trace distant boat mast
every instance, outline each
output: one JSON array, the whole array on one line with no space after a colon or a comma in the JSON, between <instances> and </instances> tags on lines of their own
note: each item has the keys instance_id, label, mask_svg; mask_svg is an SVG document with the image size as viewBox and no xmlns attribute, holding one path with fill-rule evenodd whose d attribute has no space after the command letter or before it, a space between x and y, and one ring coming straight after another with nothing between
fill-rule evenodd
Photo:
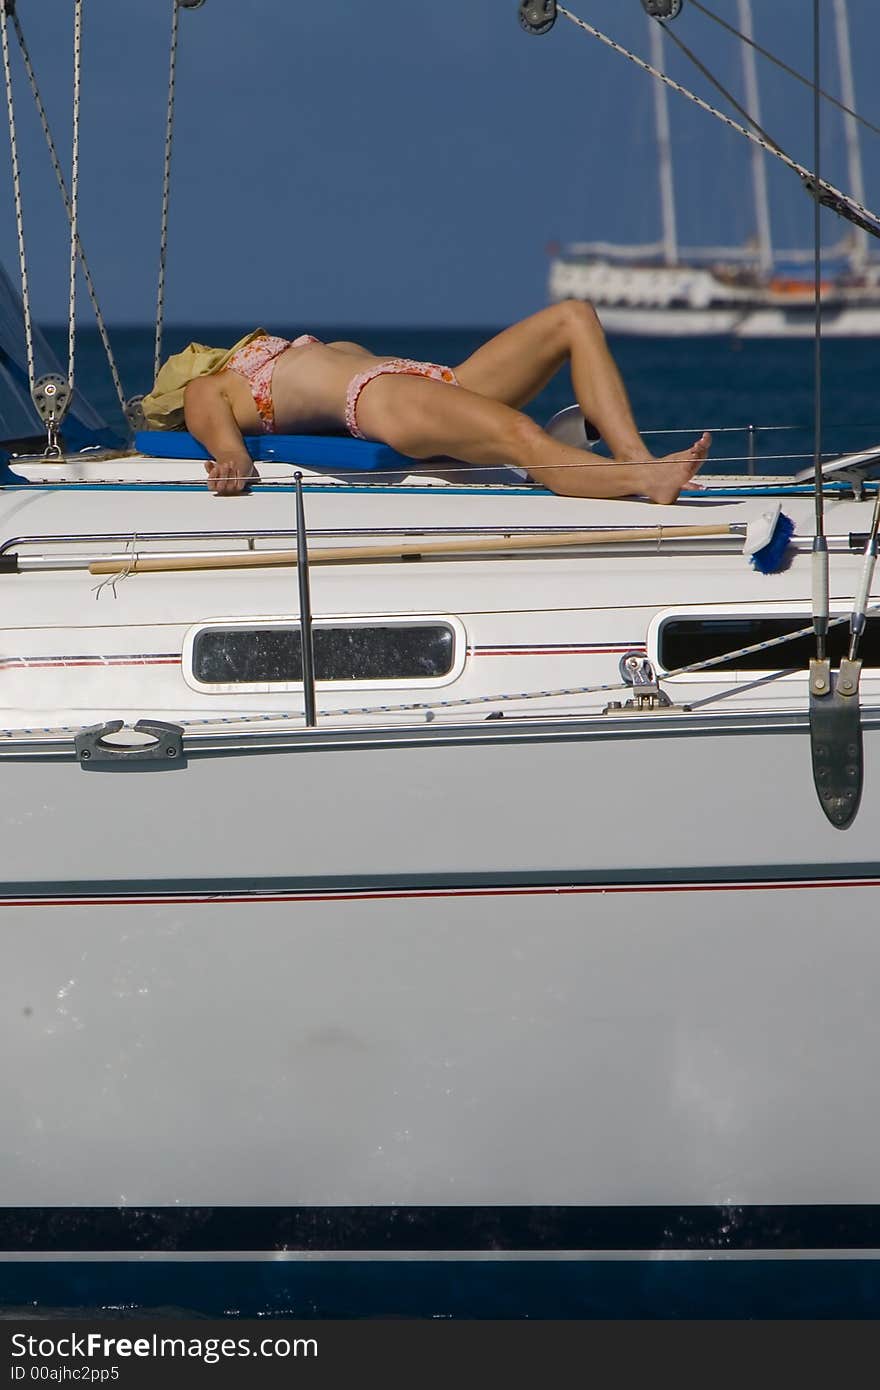
<instances>
[{"instance_id":1,"label":"distant boat mast","mask_svg":"<svg viewBox=\"0 0 880 1390\"><path fill-rule=\"evenodd\" d=\"M662 228L662 251L664 262L671 267L680 263L678 242L667 87L658 81L654 86L654 106ZM766 165L763 151L753 144L750 150L758 266L764 275L772 274L774 260L772 242ZM842 101L852 110L856 108L847 5L847 0L833 0ZM859 134L855 117L845 114L844 119L850 191L856 200L864 204L865 193ZM747 108L757 123L761 123L761 107L754 48L748 43L742 43L743 76ZM851 267L857 271L864 270L869 258L868 237L866 232L855 228L849 238ZM648 17L651 61L655 68L663 71L663 33L659 22ZM737 0L740 30L747 40L753 38L752 0Z\"/></svg>"},{"instance_id":2,"label":"distant boat mast","mask_svg":"<svg viewBox=\"0 0 880 1390\"><path fill-rule=\"evenodd\" d=\"M679 259L667 87L657 81L654 85L654 106L661 208L663 257L666 265L678 265ZM757 227L758 257L761 270L769 275L773 265L766 172L763 153L757 146L751 146L753 185ZM748 109L754 113L754 119L760 124L760 102L754 51L748 44L743 44L743 69ZM655 19L648 16L651 62L656 69L663 71L663 36L661 27ZM740 28L749 39L753 36L751 0L738 0ZM837 5L842 5L844 0L836 0Z\"/></svg>"},{"instance_id":3,"label":"distant boat mast","mask_svg":"<svg viewBox=\"0 0 880 1390\"><path fill-rule=\"evenodd\" d=\"M856 110L850 40L846 0L834 0L834 11L842 100L852 111ZM852 196L860 203L865 203L864 183L859 136L856 120L852 115L844 114L844 124L847 152L849 185ZM864 270L868 260L868 234L859 228L852 231L850 261L854 270Z\"/></svg>"},{"instance_id":4,"label":"distant boat mast","mask_svg":"<svg viewBox=\"0 0 880 1390\"><path fill-rule=\"evenodd\" d=\"M666 85L660 82L654 82L654 95L655 126L659 160L659 175L663 238L663 253L665 264L672 266L678 264L677 233L671 150L670 127ZM663 71L663 37L661 27L656 20L648 17L652 66Z\"/></svg>"},{"instance_id":5,"label":"distant boat mast","mask_svg":"<svg viewBox=\"0 0 880 1390\"><path fill-rule=\"evenodd\" d=\"M761 271L768 275L772 272L773 264L767 179L764 153L757 145L750 145L759 265ZM749 43L742 43L743 73L747 108L753 115L754 122L761 123L760 99L754 50ZM738 0L739 21L741 31L748 40L753 37L751 0Z\"/></svg>"}]
</instances>

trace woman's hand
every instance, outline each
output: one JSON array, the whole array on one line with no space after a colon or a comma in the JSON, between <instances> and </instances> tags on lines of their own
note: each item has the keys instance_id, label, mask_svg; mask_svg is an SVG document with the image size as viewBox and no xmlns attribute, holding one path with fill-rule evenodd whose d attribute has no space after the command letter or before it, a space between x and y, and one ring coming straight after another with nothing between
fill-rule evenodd
<instances>
[{"instance_id":1,"label":"woman's hand","mask_svg":"<svg viewBox=\"0 0 880 1390\"><path fill-rule=\"evenodd\" d=\"M242 493L252 481L259 481L259 475L245 446L242 435L221 382L217 376L205 376L187 384L184 395L185 420L189 432L204 445L211 457L205 464L208 486L216 495L233 495Z\"/></svg>"},{"instance_id":2,"label":"woman's hand","mask_svg":"<svg viewBox=\"0 0 880 1390\"><path fill-rule=\"evenodd\" d=\"M233 459L217 460L213 459L206 461L205 468L208 478L208 488L217 495L233 495L244 491L252 481L259 481L259 474L252 460L237 457Z\"/></svg>"}]
</instances>

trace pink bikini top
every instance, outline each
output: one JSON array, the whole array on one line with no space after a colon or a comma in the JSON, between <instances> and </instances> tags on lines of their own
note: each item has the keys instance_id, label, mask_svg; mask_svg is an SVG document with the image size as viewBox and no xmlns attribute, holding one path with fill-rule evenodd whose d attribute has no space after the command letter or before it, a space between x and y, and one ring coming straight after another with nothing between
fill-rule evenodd
<instances>
[{"instance_id":1,"label":"pink bikini top","mask_svg":"<svg viewBox=\"0 0 880 1390\"><path fill-rule=\"evenodd\" d=\"M272 379L277 358L290 347L298 347L321 341L312 335L304 334L292 341L266 334L255 339L237 352L226 364L226 370L234 371L248 381L260 419L262 432L274 432L275 424L274 407L272 393Z\"/></svg>"}]
</instances>

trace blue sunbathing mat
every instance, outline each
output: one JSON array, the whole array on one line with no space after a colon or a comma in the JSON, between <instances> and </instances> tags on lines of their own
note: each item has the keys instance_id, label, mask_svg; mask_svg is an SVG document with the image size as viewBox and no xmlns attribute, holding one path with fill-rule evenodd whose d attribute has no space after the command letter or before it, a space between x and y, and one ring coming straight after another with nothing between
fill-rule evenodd
<instances>
[{"instance_id":1,"label":"blue sunbathing mat","mask_svg":"<svg viewBox=\"0 0 880 1390\"><path fill-rule=\"evenodd\" d=\"M413 462L385 445L344 436L266 434L245 437L244 442L254 462L280 462L338 471L357 471L412 470ZM207 460L210 456L208 451L187 432L167 431L138 431L135 437L135 445L138 451L150 457Z\"/></svg>"}]
</instances>

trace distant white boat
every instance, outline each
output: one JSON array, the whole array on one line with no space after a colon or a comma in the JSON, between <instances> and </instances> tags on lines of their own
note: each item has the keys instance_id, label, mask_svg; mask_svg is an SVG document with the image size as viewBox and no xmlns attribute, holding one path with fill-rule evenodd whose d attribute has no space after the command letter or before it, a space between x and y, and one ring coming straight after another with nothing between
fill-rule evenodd
<instances>
[{"instance_id":1,"label":"distant white boat","mask_svg":"<svg viewBox=\"0 0 880 1390\"><path fill-rule=\"evenodd\" d=\"M741 256L738 264L730 250L700 265L695 252L668 264L654 247L636 248L584 244L569 247L552 259L549 290L552 300L574 298L593 302L606 329L613 333L666 336L728 335L744 338L811 338L815 332L813 283L796 275L767 274ZM866 266L863 271L828 272L822 291L824 337L870 337L880 334L880 266Z\"/></svg>"},{"instance_id":2,"label":"distant white boat","mask_svg":"<svg viewBox=\"0 0 880 1390\"><path fill-rule=\"evenodd\" d=\"M642 246L580 241L561 248L551 259L549 298L589 300L598 308L607 331L625 334L667 336L730 335L745 338L794 338L814 335L813 280L799 273L797 267L812 259L812 250L773 252L764 157L758 146L752 146L752 175L756 232L745 246L681 248L678 243L666 88L659 82L654 87L663 236L660 241ZM822 290L823 334L830 337L865 337L880 334L880 260L869 258L866 233L855 230L826 253ZM845 105L852 109L855 101L846 2L834 0L841 89ZM850 185L856 199L863 200L863 177L856 121L848 114L844 116ZM743 43L744 83L750 110L761 120L753 48ZM662 67L662 29L653 19L648 19L653 66ZM751 0L738 0L741 32L752 37Z\"/></svg>"}]
</instances>

